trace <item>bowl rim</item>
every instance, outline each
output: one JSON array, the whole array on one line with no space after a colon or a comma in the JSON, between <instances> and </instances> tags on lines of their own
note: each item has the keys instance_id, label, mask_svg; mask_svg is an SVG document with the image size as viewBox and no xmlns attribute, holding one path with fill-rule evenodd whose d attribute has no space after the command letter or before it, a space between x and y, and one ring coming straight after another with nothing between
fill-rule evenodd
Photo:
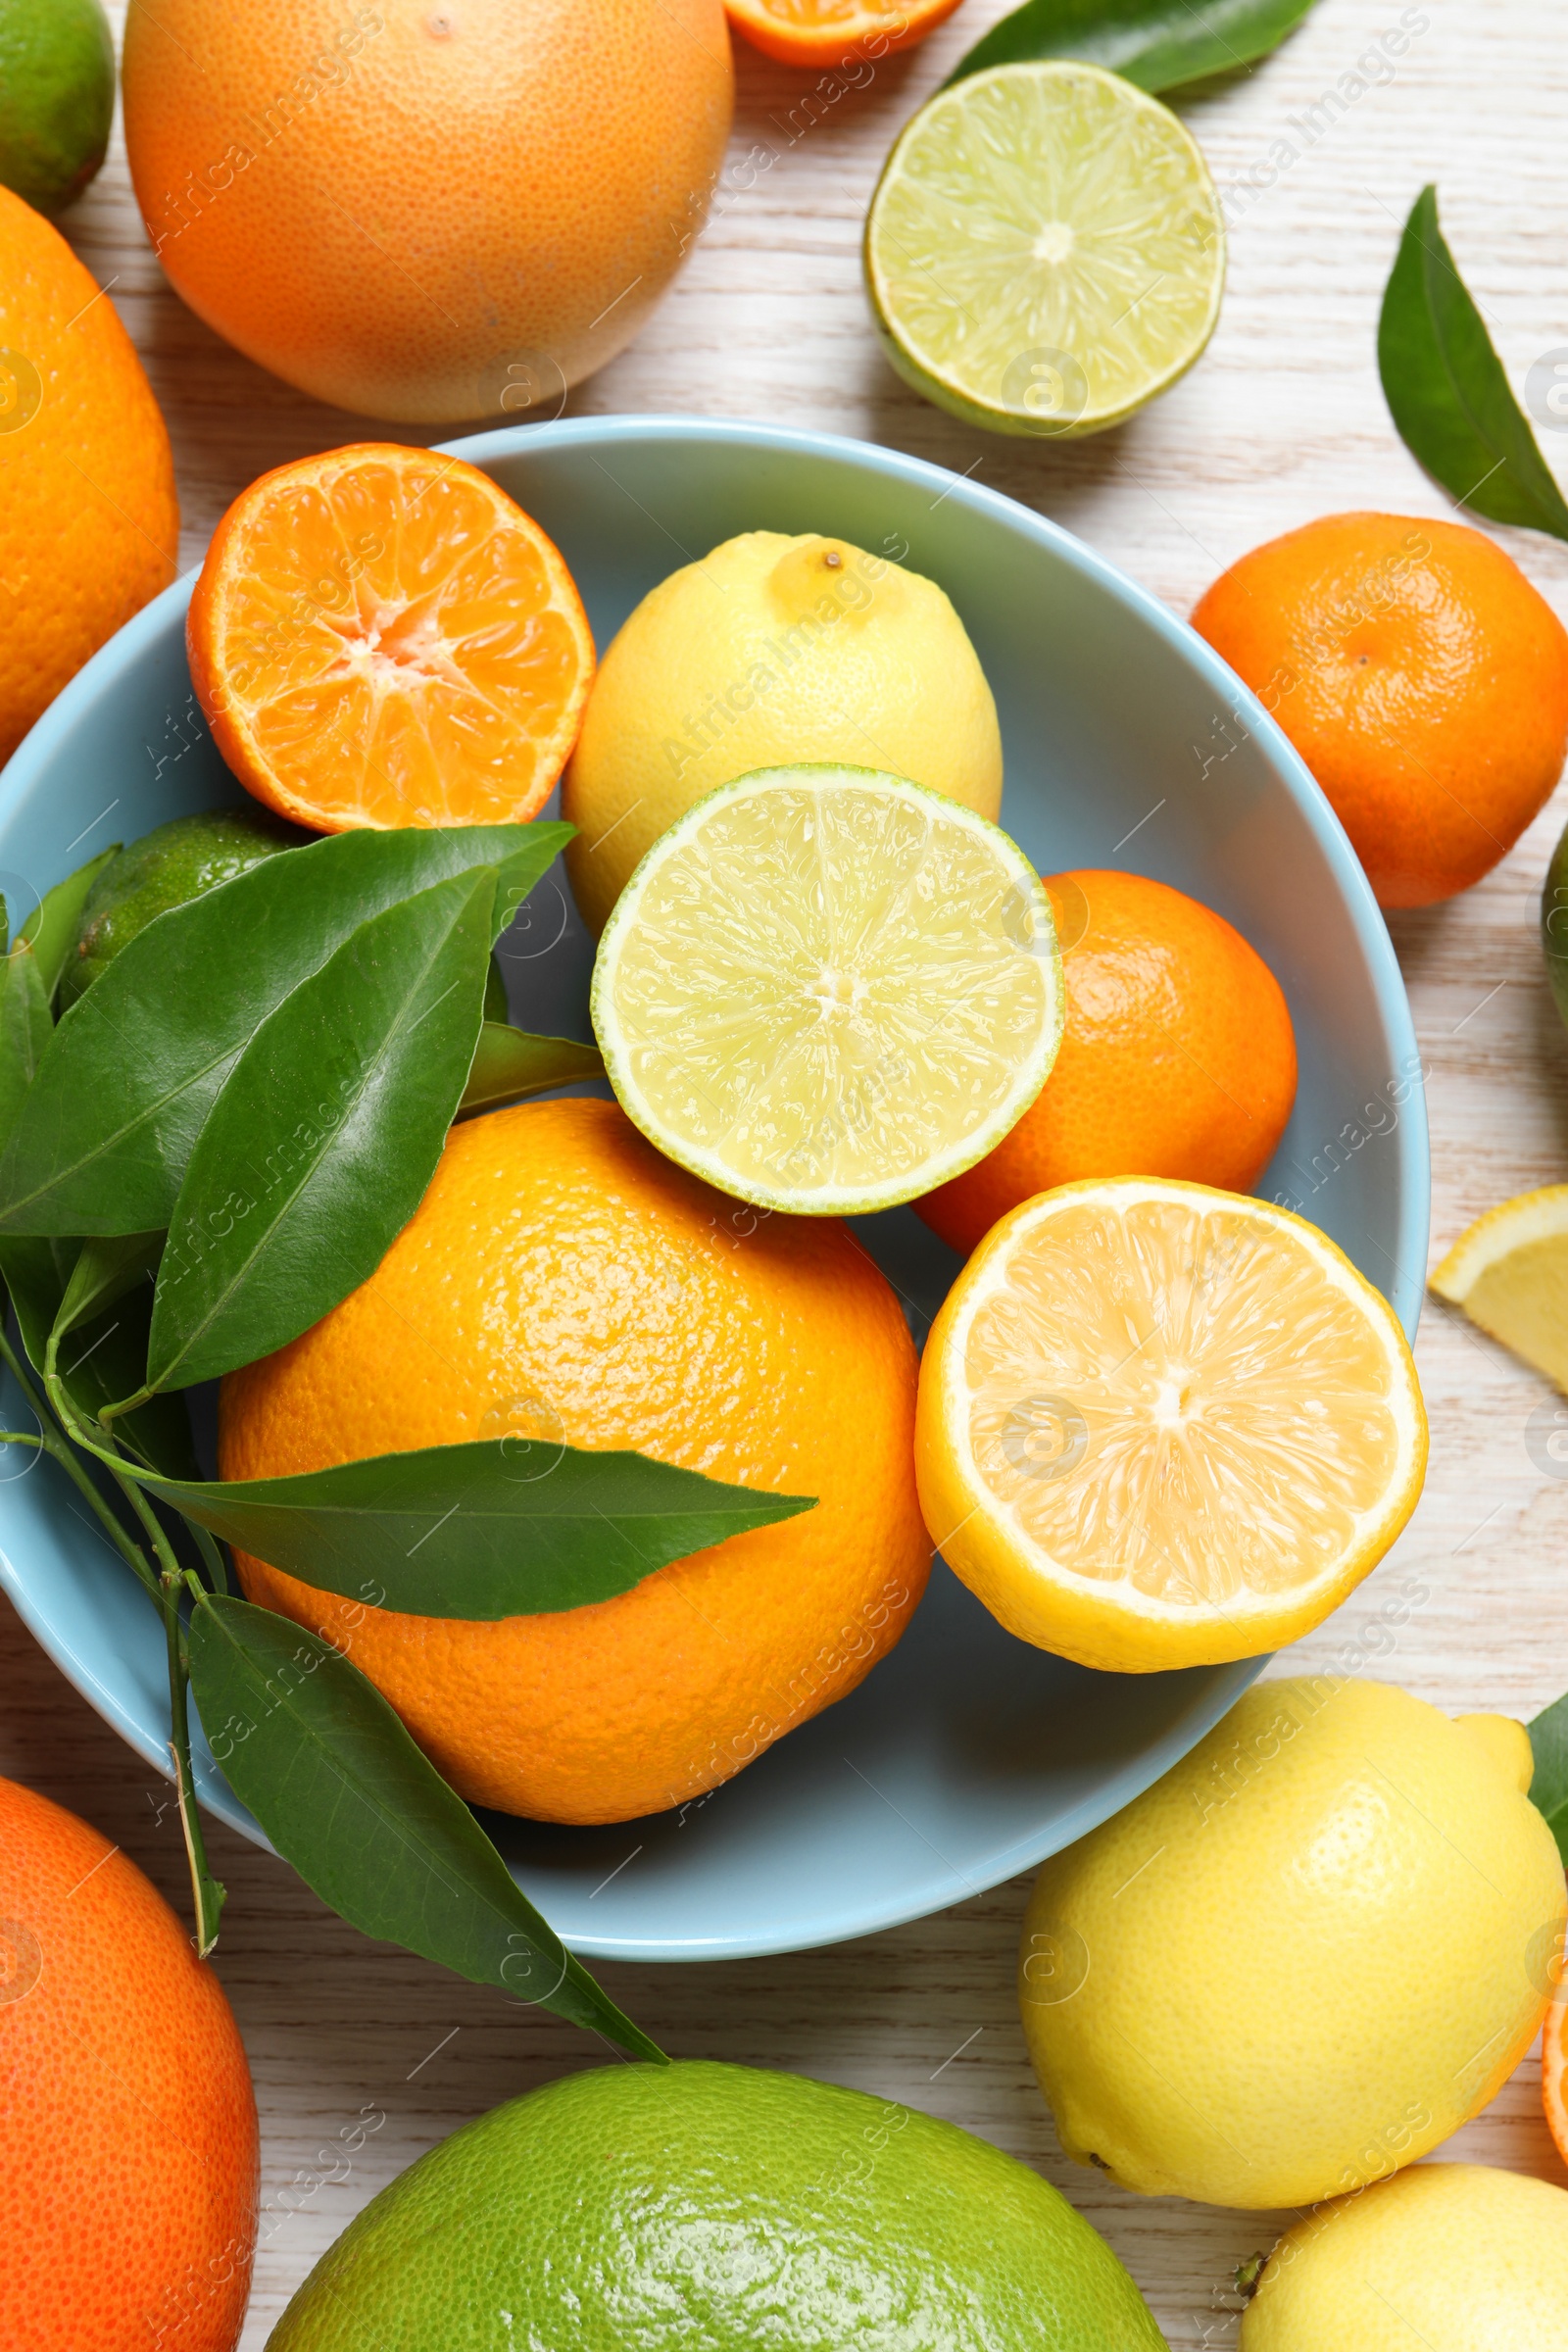
<instances>
[{"instance_id":1,"label":"bowl rim","mask_svg":"<svg viewBox=\"0 0 1568 2352\"><path fill-rule=\"evenodd\" d=\"M727 446L835 462L949 500L1040 549L1102 590L1206 680L1224 708L1240 714L1311 830L1344 901L1364 954L1378 1017L1401 1065L1421 1066L1413 1021L1393 943L1363 869L1328 800L1279 724L1203 638L1142 585L1073 533L1011 497L922 458L855 437L742 417L710 417L688 412L586 416L507 426L427 445L434 453L480 465L543 450L652 443ZM1104 1779L1092 1795L1054 1819L1045 1838L1016 1838L983 1864L969 1893L985 1892L1102 1825L1191 1751L1270 1661L1267 1654L1215 1667L1210 1690L1159 1740ZM190 599L202 565L198 562L139 611L92 655L40 716L0 771L0 828L12 820L81 715L133 667ZM789 1932L698 1939L573 1936L563 1938L586 1958L673 1962L762 1957L879 1933L930 1914L930 1905L894 1898L814 1926L805 1937ZM1415 1085L1395 1134L1397 1198L1408 1233L1406 1261L1397 1264L1388 1296L1412 1343L1422 1303L1430 1221L1430 1162L1424 1087ZM59 1671L148 1765L170 1777L169 1752L58 1637L10 1556L0 1547L0 1585ZM273 1850L200 1742L195 1760L200 1801L268 1852Z\"/></svg>"}]
</instances>

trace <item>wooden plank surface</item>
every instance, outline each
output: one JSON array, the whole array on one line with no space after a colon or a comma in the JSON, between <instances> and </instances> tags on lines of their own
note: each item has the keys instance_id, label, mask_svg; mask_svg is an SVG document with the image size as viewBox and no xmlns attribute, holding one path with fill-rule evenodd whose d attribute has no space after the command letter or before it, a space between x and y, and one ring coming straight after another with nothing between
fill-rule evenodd
<instances>
[{"instance_id":1,"label":"wooden plank surface","mask_svg":"<svg viewBox=\"0 0 1568 2352\"><path fill-rule=\"evenodd\" d=\"M1163 403L1120 431L1066 449L1004 442L969 431L905 390L879 357L861 296L858 247L864 207L894 131L1004 4L972 0L917 53L878 64L856 88L804 104L815 80L742 51L736 131L712 217L674 290L634 346L570 400L573 412L674 411L765 417L881 440L966 472L1067 524L1184 612L1217 570L1256 541L1319 514L1364 505L1439 516L1447 507L1393 436L1375 374L1374 324L1399 223L1423 181L1438 180L1446 231L1517 384L1537 355L1568 340L1568 52L1548 16L1524 0L1326 0L1283 52L1183 110L1210 157L1233 225L1230 291L1210 355ZM286 2296L348 2218L414 2156L471 2114L601 2054L568 2027L353 1935L280 1868L213 1824L214 1864L231 1888L219 1965L251 2052L265 2131L262 2242L243 2352L258 2352ZM671 2050L798 2069L905 2099L968 2126L1039 2168L1076 2201L1129 2262L1174 2347L1233 2343L1238 2321L1228 2274L1272 2234L1269 2218L1129 2196L1063 2161L1026 2065L1010 1987L1023 1881L903 1930L829 1951L688 1970L607 1967L608 1984ZM1431 1308L1417 1349L1433 1423L1433 1473L1415 1522L1371 1585L1286 1663L1364 1667L1453 1710L1488 1705L1526 1717L1568 1686L1568 1472L1542 1446L1544 1384ZM1568 1049L1541 978L1535 894L1568 801L1562 794L1499 869L1465 900L1395 922L1425 1061L1434 1145L1434 1250L1495 1200L1568 1174ZM361 423L302 398L227 349L172 294L141 231L120 149L65 225L136 338L173 434L189 562L240 487L266 466L359 435ZM6 1610L0 1624L0 1767L96 1820L185 1908L181 1844L168 1794L75 1694ZM1568 2184L1546 2137L1530 2062L1452 2149ZM1519 531L1496 534L1568 618L1568 548ZM1389 1582L1415 1572L1429 1592L1382 1654L1360 1641ZM318 2155L360 2118L369 2135L345 2172ZM1347 102L1328 130L1305 112L1330 89ZM1403 26L1408 46L1394 60L1378 36Z\"/></svg>"}]
</instances>

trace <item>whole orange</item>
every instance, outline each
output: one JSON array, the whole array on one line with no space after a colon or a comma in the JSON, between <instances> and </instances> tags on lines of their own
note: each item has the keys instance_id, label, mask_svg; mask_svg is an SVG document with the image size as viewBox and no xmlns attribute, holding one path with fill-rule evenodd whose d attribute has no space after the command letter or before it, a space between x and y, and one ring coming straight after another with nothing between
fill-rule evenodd
<instances>
[{"instance_id":1,"label":"whole orange","mask_svg":"<svg viewBox=\"0 0 1568 2352\"><path fill-rule=\"evenodd\" d=\"M635 334L700 228L723 156L732 106L732 58L720 0L266 0L267 6L215 6L212 0L166 0L128 12L122 66L125 130L133 186L155 248L177 291L205 320L254 360L315 396L380 418L512 420L556 411L567 387L605 363Z\"/></svg>"},{"instance_id":2,"label":"whole orange","mask_svg":"<svg viewBox=\"0 0 1568 2352\"><path fill-rule=\"evenodd\" d=\"M1249 1191L1277 1149L1294 1102L1298 1069L1293 1027L1283 993L1266 964L1224 917L1158 880L1116 871L1079 870L1046 880L1062 949L1066 1019L1057 1059L1040 1097L1001 1144L977 1164L913 1205L948 1244L967 1254L998 1220L1023 1200L1063 1183L1125 1175L1176 1178L1233 1191Z\"/></svg>"},{"instance_id":3,"label":"whole orange","mask_svg":"<svg viewBox=\"0 0 1568 2352\"><path fill-rule=\"evenodd\" d=\"M915 1355L894 1292L838 1220L768 1216L721 1196L662 1158L613 1104L576 1100L515 1106L457 1126L422 1203L370 1279L297 1342L223 1381L219 1424L223 1477L274 1476L390 1451L521 1433L591 1449L630 1448L738 1484L819 1497L816 1509L694 1553L604 1603L494 1622L424 1619L350 1603L237 1554L246 1593L337 1641L382 1690L454 1787L470 1799L544 1819L592 1823L633 1818L701 1795L858 1683L899 1637L924 1587L930 1559L912 1476Z\"/></svg>"},{"instance_id":4,"label":"whole orange","mask_svg":"<svg viewBox=\"0 0 1568 2352\"><path fill-rule=\"evenodd\" d=\"M251 2081L235 2021L215 1973L197 1958L178 1920L141 1872L99 1832L28 1788L0 1780L0 2344L38 2352L231 2352L245 2315L256 2228L259 2132Z\"/></svg>"},{"instance_id":5,"label":"whole orange","mask_svg":"<svg viewBox=\"0 0 1568 2352\"><path fill-rule=\"evenodd\" d=\"M1213 583L1193 612L1193 623L1263 701L1304 760L1345 827L1383 907L1425 906L1470 887L1497 862L1551 795L1568 750L1568 632L1511 559L1480 531L1449 523L1372 513L1350 513L1320 519L1253 550Z\"/></svg>"},{"instance_id":6,"label":"whole orange","mask_svg":"<svg viewBox=\"0 0 1568 2352\"><path fill-rule=\"evenodd\" d=\"M178 512L168 433L140 363L109 299L56 229L20 198L0 187L0 575L8 591L0 639L0 760L5 760L59 691L98 647L173 577L177 555Z\"/></svg>"}]
</instances>

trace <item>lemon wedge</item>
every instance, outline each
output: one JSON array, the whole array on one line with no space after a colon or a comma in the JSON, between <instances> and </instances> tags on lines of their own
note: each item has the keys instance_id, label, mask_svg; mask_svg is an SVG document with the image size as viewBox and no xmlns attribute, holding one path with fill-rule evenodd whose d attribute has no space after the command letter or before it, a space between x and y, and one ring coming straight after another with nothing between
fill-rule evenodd
<instances>
[{"instance_id":1,"label":"lemon wedge","mask_svg":"<svg viewBox=\"0 0 1568 2352\"><path fill-rule=\"evenodd\" d=\"M858 768L805 765L758 771L706 795L658 840L631 876L602 936L592 990L592 1018L612 1085L627 1115L671 1158L722 1190L766 1207L813 1215L882 1209L929 1190L988 1152L1037 1097L1056 1054L1064 1012L1060 960L1048 898L1033 867L1004 832L956 802L901 778Z\"/></svg>"},{"instance_id":2,"label":"lemon wedge","mask_svg":"<svg viewBox=\"0 0 1568 2352\"><path fill-rule=\"evenodd\" d=\"M1470 1320L1568 1393L1568 1185L1544 1188L1510 1200L1484 1215L1466 1230L1428 1279L1432 1292L1462 1309Z\"/></svg>"},{"instance_id":3,"label":"lemon wedge","mask_svg":"<svg viewBox=\"0 0 1568 2352\"><path fill-rule=\"evenodd\" d=\"M952 1566L1006 1628L1030 1642L1095 1667L1134 1673L1237 1659L1291 1642L1318 1623L1381 1558L1408 1518L1420 1492L1427 1453L1427 1425L1410 1350L1395 1313L1329 1239L1302 1219L1265 1202L1176 1181L1124 1178L1067 1185L1023 1203L991 1231L964 1268L934 1323L921 1363L916 1439L918 1489L929 1533Z\"/></svg>"},{"instance_id":4,"label":"lemon wedge","mask_svg":"<svg viewBox=\"0 0 1568 2352\"><path fill-rule=\"evenodd\" d=\"M1016 434L1085 435L1121 421L1174 382L1200 355L1216 325L1225 273L1225 232L1218 199L1203 155L1175 114L1125 79L1095 65L1059 60L1000 65L941 90L912 120L894 146L868 212L863 262L870 304L893 366L921 393L974 424Z\"/></svg>"}]
</instances>

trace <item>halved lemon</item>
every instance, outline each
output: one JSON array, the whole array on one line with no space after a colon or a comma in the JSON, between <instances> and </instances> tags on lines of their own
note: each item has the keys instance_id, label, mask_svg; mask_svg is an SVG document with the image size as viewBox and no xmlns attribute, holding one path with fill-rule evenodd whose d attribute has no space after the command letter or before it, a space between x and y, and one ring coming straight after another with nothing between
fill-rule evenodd
<instances>
[{"instance_id":1,"label":"halved lemon","mask_svg":"<svg viewBox=\"0 0 1568 2352\"><path fill-rule=\"evenodd\" d=\"M186 629L192 680L222 756L249 792L282 815L320 830L521 822L533 817L550 793L576 740L594 670L594 641L572 578L553 541L494 480L467 463L421 448L365 443L331 451L272 469L240 494L218 527L193 595Z\"/></svg>"},{"instance_id":2,"label":"halved lemon","mask_svg":"<svg viewBox=\"0 0 1568 2352\"><path fill-rule=\"evenodd\" d=\"M893 148L867 216L863 261L870 304L893 365L921 393L969 421L1001 432L1069 437L1120 422L1177 379L1204 350L1217 319L1225 273L1225 233L1219 203L1202 152L1171 110L1119 75L1088 63L1052 60L995 66L941 90L910 122Z\"/></svg>"},{"instance_id":3,"label":"halved lemon","mask_svg":"<svg viewBox=\"0 0 1568 2352\"><path fill-rule=\"evenodd\" d=\"M1175 1181L1124 1178L1068 1185L1026 1201L993 1229L964 1268L934 1323L921 1363L916 1441L918 1490L929 1532L951 1565L1007 1629L1032 1643L1097 1668L1139 1673L1250 1656L1296 1639L1317 1624L1377 1564L1408 1518L1422 1488L1427 1427L1411 1353L1394 1311L1330 1241L1301 1218L1266 1202Z\"/></svg>"},{"instance_id":4,"label":"halved lemon","mask_svg":"<svg viewBox=\"0 0 1568 2352\"><path fill-rule=\"evenodd\" d=\"M1429 1287L1439 1296L1461 1308L1468 1318L1568 1393L1568 1185L1542 1188L1504 1202L1469 1226L1429 1278Z\"/></svg>"},{"instance_id":5,"label":"halved lemon","mask_svg":"<svg viewBox=\"0 0 1568 2352\"><path fill-rule=\"evenodd\" d=\"M1037 1097L1055 1056L1064 1013L1060 962L1049 900L1034 868L1003 831L955 801L891 774L831 765L758 770L699 800L648 851L616 904L601 940L592 992L592 1018L613 1090L630 1118L670 1157L722 1190L774 1210L834 1215L884 1208L924 1192L985 1155Z\"/></svg>"}]
</instances>

